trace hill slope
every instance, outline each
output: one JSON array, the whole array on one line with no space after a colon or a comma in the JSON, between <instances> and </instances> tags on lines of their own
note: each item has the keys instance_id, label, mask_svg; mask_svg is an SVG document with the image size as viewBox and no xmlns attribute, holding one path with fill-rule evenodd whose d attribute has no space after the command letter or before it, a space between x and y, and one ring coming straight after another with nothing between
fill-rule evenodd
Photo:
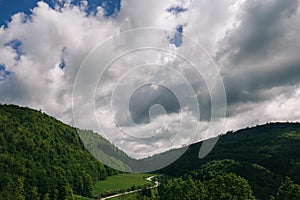
<instances>
[{"instance_id":1,"label":"hill slope","mask_svg":"<svg viewBox=\"0 0 300 200\"><path fill-rule=\"evenodd\" d=\"M109 175L117 173L117 171L107 167L98 161L86 150L79 137L76 129L62 123L54 118L35 110L11 105L0 105L0 199L33 199L69 199L75 194L86 196L90 196L93 184L98 180L103 180ZM97 136L97 142L103 145L112 152L118 153L117 149L104 139ZM128 168L122 162L111 159L103 153L99 152L105 159L115 163L121 167ZM90 137L98 135L90 131L80 131L80 135L87 135Z\"/></svg>"},{"instance_id":2,"label":"hill slope","mask_svg":"<svg viewBox=\"0 0 300 200\"><path fill-rule=\"evenodd\" d=\"M90 131L81 131L64 124L54 118L35 110L11 105L0 105L0 199L72 199L75 194L90 196L94 183L118 172L105 166L94 158L85 148L83 143L89 143L88 149L98 158L123 170L144 170L144 166L151 166L154 160L164 158L167 154L176 155L177 149L142 160L134 160L115 147L99 135ZM270 195L274 195L286 176L290 177L296 183L300 184L300 123L273 123L228 133L221 136L217 144L210 154L203 159L198 159L198 153L202 143L193 144L177 161L158 171L174 178L181 176L188 181L191 176L194 180L206 181L211 180L218 180L218 176L233 173L246 179L249 183L256 197L260 199L269 199Z\"/></svg>"},{"instance_id":3,"label":"hill slope","mask_svg":"<svg viewBox=\"0 0 300 200\"><path fill-rule=\"evenodd\" d=\"M247 179L253 190L256 197L262 199L267 199L276 192L277 189L286 176L290 177L294 181L299 184L300 182L300 123L272 123L269 124L248 128L234 132L229 132L221 137L212 151L203 159L198 159L198 153L201 146L202 142L191 145L189 149L176 161L160 171L170 176L181 176L186 177L190 176L205 181L224 173L234 173Z\"/></svg>"}]
</instances>

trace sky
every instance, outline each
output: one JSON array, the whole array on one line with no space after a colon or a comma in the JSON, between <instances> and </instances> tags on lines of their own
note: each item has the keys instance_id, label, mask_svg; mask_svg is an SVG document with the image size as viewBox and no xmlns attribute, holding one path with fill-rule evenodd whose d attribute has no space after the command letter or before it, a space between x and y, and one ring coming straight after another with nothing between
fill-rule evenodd
<instances>
[{"instance_id":1,"label":"sky","mask_svg":"<svg viewBox=\"0 0 300 200\"><path fill-rule=\"evenodd\" d=\"M99 132L128 154L137 157L143 157L212 137L230 130L235 130L269 122L300 121L300 23L300 15L299 0L227 0L204 0L200 1L184 0L150 0L73 1L69 0L34 1L0 0L0 103L15 104L41 110L57 118L70 125Z\"/></svg>"}]
</instances>

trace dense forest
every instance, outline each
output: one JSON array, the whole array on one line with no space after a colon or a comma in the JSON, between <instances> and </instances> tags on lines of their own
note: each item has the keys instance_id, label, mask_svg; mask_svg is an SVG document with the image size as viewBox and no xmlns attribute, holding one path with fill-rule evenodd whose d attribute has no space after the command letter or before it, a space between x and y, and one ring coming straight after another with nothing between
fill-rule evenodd
<instances>
[{"instance_id":1,"label":"dense forest","mask_svg":"<svg viewBox=\"0 0 300 200\"><path fill-rule=\"evenodd\" d=\"M99 159L120 169L129 171L133 168L140 169L138 165L140 161L132 159L99 135L91 131L82 131L69 126L39 111L12 105L0 105L0 200L45 200L52 199L57 200L76 199L78 195L90 197L95 183L119 172L104 165L91 155L89 149ZM231 131L221 136L217 144L207 157L199 160L198 155L202 142L194 144L177 160L170 165L157 171L160 184L156 193L151 195L151 190L144 188L137 198L142 199L180 200L185 199L206 199L210 200L217 199L300 199L300 123L271 123L237 131ZM179 149L175 149L143 160L142 163L151 165L152 160L163 158ZM87 150L83 144L89 141L89 145Z\"/></svg>"},{"instance_id":2,"label":"dense forest","mask_svg":"<svg viewBox=\"0 0 300 200\"><path fill-rule=\"evenodd\" d=\"M44 200L51 199L63 200L68 199L74 199L74 194L85 196L91 196L93 185L96 181L105 179L108 176L118 173L117 171L105 166L93 157L85 148L80 139L77 130L39 111L12 105L0 105L0 199L19 200L25 199L32 200L40 199ZM117 149L107 141L98 137L102 143L113 149L112 151ZM87 135L93 135L94 133L90 131L86 131ZM79 133L84 134L84 130ZM122 165L122 163L117 164Z\"/></svg>"},{"instance_id":3,"label":"dense forest","mask_svg":"<svg viewBox=\"0 0 300 200\"><path fill-rule=\"evenodd\" d=\"M182 182L182 186L193 183L209 194L207 198L199 198L202 199L251 199L252 196L258 199L300 199L300 161L300 123L270 123L267 124L241 130L235 132L231 131L221 136L217 144L207 157L203 159L198 159L198 153L201 146L202 142L191 145L189 149L176 161L158 172L167 175L170 180L162 180L161 195L164 195L168 191L172 191L178 195L183 192L187 191L181 187L177 186L176 182ZM214 191L219 191L219 197L214 196ZM184 198L187 199L200 199L198 198ZM169 199L165 195L163 199ZM175 181L171 177L176 177ZM243 184L239 185L243 180Z\"/></svg>"}]
</instances>

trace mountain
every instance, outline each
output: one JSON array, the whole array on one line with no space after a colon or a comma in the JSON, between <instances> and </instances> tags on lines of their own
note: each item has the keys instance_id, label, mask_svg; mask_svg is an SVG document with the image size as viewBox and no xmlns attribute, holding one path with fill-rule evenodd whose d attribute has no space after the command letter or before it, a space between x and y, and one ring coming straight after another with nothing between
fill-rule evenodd
<instances>
[{"instance_id":1,"label":"mountain","mask_svg":"<svg viewBox=\"0 0 300 200\"><path fill-rule=\"evenodd\" d=\"M105 177L119 173L119 172L104 165L114 166L118 169L128 171L143 171L157 161L166 162L169 155L176 156L180 153L182 149L175 149L146 159L138 160L131 158L98 134L91 131L80 130L69 126L42 112L13 105L0 105L0 199L39 199L43 200L52 199L74 199L74 194L90 197L95 181L107 179ZM223 195L233 195L229 192L219 191L221 185L231 184L233 191L248 198L269 199L273 196L285 196L290 187L290 194L300 194L300 168L300 123L270 123L250 128L243 129L235 132L231 131L221 136L213 150L204 159L199 159L198 155L202 142L192 144L182 156L173 163L157 172L166 175L160 180L161 186L158 190L158 197L167 197L173 195L180 197L174 191L182 187L181 196L187 194L186 188L193 188L188 193L192 198L195 192L204 199L212 199L210 193L214 192L214 196ZM98 160L104 161L101 164Z\"/></svg>"},{"instance_id":2,"label":"mountain","mask_svg":"<svg viewBox=\"0 0 300 200\"><path fill-rule=\"evenodd\" d=\"M109 142L97 134L90 131L86 131L78 130L62 123L54 118L38 111L13 105L0 105L0 199L69 199L75 194L86 196L90 196L93 186L96 181L105 179L108 176L118 173L117 171L106 166L98 161L88 152L79 137L92 137L97 138L93 143L104 146L107 152L98 152L102 159L120 168L130 170L128 166L121 161L113 158L111 154L118 155L125 157L127 156Z\"/></svg>"},{"instance_id":3,"label":"mountain","mask_svg":"<svg viewBox=\"0 0 300 200\"><path fill-rule=\"evenodd\" d=\"M191 177L196 180L207 181L223 174L234 173L246 179L249 183L253 191L256 198L263 199L269 199L271 195L274 195L279 187L286 177L290 177L295 183L300 184L300 123L268 123L270 124L260 125L252 128L248 128L233 132L231 131L226 134L221 136L218 142L212 151L204 159L199 159L198 155L202 142L191 145L190 147L180 158L170 165L158 171L172 177L182 177L184 178ZM166 152L162 154L167 154L171 152ZM161 155L155 155L158 157Z\"/></svg>"}]
</instances>

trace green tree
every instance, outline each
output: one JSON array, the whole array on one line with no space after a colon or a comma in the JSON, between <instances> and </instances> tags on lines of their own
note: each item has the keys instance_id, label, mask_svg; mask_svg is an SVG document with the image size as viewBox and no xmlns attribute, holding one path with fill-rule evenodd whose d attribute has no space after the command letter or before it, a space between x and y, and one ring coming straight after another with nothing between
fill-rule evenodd
<instances>
[{"instance_id":1,"label":"green tree","mask_svg":"<svg viewBox=\"0 0 300 200\"><path fill-rule=\"evenodd\" d=\"M38 192L38 188L35 186L33 187L32 188L30 196L30 199L33 200L40 200L40 196Z\"/></svg>"},{"instance_id":2,"label":"green tree","mask_svg":"<svg viewBox=\"0 0 300 200\"><path fill-rule=\"evenodd\" d=\"M234 200L243 199L255 199L253 195L253 193L249 184L247 180L243 178L232 173L228 173L230 174L219 175L209 181L208 182L208 191L210 199L214 200L215 199L230 199Z\"/></svg>"},{"instance_id":3,"label":"green tree","mask_svg":"<svg viewBox=\"0 0 300 200\"><path fill-rule=\"evenodd\" d=\"M24 178L22 177L18 177L17 180L15 192L16 196L16 200L25 200L25 196L24 185Z\"/></svg>"},{"instance_id":4,"label":"green tree","mask_svg":"<svg viewBox=\"0 0 300 200\"><path fill-rule=\"evenodd\" d=\"M83 180L82 176L80 176L76 179L78 180L75 182L75 189L78 194L82 194L83 188Z\"/></svg>"},{"instance_id":5,"label":"green tree","mask_svg":"<svg viewBox=\"0 0 300 200\"><path fill-rule=\"evenodd\" d=\"M286 177L285 181L281 184L276 195L276 200L287 200L285 199L292 200L299 200L300 198L300 186L297 184L293 183L293 182L290 178Z\"/></svg>"},{"instance_id":6,"label":"green tree","mask_svg":"<svg viewBox=\"0 0 300 200\"><path fill-rule=\"evenodd\" d=\"M152 193L151 189L147 188L147 186L146 186L142 187L142 188L140 192L140 194L142 197L146 197L151 198L152 197Z\"/></svg>"},{"instance_id":7,"label":"green tree","mask_svg":"<svg viewBox=\"0 0 300 200\"><path fill-rule=\"evenodd\" d=\"M60 200L71 200L73 195L72 190L72 189L65 181L61 181L58 186L58 192L57 199Z\"/></svg>"},{"instance_id":8,"label":"green tree","mask_svg":"<svg viewBox=\"0 0 300 200\"><path fill-rule=\"evenodd\" d=\"M49 193L46 193L43 199L44 200L50 200L50 196Z\"/></svg>"},{"instance_id":9,"label":"green tree","mask_svg":"<svg viewBox=\"0 0 300 200\"><path fill-rule=\"evenodd\" d=\"M83 190L82 195L89 197L93 196L92 195L93 185L92 180L90 175L86 174L85 176L84 174L83 183Z\"/></svg>"},{"instance_id":10,"label":"green tree","mask_svg":"<svg viewBox=\"0 0 300 200\"><path fill-rule=\"evenodd\" d=\"M3 192L0 191L1 196L1 199L6 200L12 200L10 199L19 200L25 200L24 182L24 177L17 176L13 176L7 183L3 189Z\"/></svg>"},{"instance_id":11,"label":"green tree","mask_svg":"<svg viewBox=\"0 0 300 200\"><path fill-rule=\"evenodd\" d=\"M44 199L47 193L49 198L54 200L61 199L71 196L72 192L76 194L81 194L84 189L87 195L91 194L93 183L108 176L106 170L110 170L110 174L118 173L116 170L106 167L91 155L84 147L76 129L62 123L54 118L40 112L27 108L11 105L0 105L0 199L25 199ZM117 154L121 152L108 141L97 134L90 131L79 131L96 144L101 143L106 145L107 149L111 149L111 152ZM83 188L84 178L87 185Z\"/></svg>"},{"instance_id":12,"label":"green tree","mask_svg":"<svg viewBox=\"0 0 300 200\"><path fill-rule=\"evenodd\" d=\"M208 196L206 188L205 189L204 184L197 180L192 180L189 176L186 181L181 178L172 179L161 185L159 189L159 195L160 199L169 200L167 199L178 200L192 200L207 199Z\"/></svg>"}]
</instances>

